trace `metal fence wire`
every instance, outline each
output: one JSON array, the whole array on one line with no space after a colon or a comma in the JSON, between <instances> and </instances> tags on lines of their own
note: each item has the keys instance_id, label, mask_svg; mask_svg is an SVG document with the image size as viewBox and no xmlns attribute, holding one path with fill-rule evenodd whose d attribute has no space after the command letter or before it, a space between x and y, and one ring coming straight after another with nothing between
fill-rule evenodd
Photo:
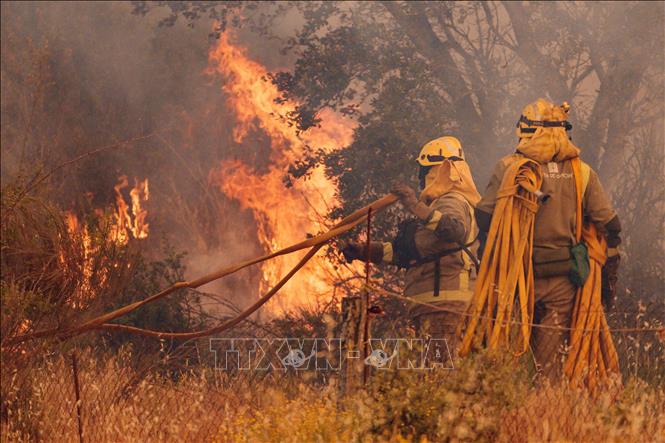
<instances>
[{"instance_id":1,"label":"metal fence wire","mask_svg":"<svg viewBox=\"0 0 665 443\"><path fill-rule=\"evenodd\" d=\"M216 368L209 339L201 339L151 355L140 355L127 350L101 356L91 347L79 348L55 343L41 347L39 352L3 356L2 383L2 441L63 441L96 442L119 441L234 441L271 440L270 434L251 434L250 429L262 420L278 420L266 428L283 426L279 420L293 420L314 404L321 409L320 414L333 421L346 413L337 396L338 374L333 373L322 378L311 371L234 371ZM558 388L531 383L531 387L521 393L522 398L500 411L500 426L489 434L495 441L539 441L551 439L578 440L589 431L588 426L601 420L621 420L608 413L598 411L627 396L623 390L597 400L575 390ZM457 441L472 441L483 436L482 411L464 402L501 402L505 394L487 390L482 381L472 382L479 372L502 372L495 368L481 368L474 372L461 368L457 376L443 369L446 377L460 377L460 387L431 382L428 394L432 396L435 409L428 413L440 416L438 432L450 432L452 437L460 433L456 420L465 420L477 413L478 417L469 428L468 439L457 437ZM663 345L656 333L644 334L626 332L615 336L624 380L640 378L647 381L662 403L664 378ZM365 389L368 398L383 398L380 389L386 381L386 376L373 369ZM407 396L399 401L416 416L421 413L422 404ZM390 425L407 438L415 438L417 427L401 429L396 423L409 420L402 417ZM366 419L370 422L387 413L395 413L394 406L381 406ZM332 433L323 441L341 441L341 431L333 426ZM437 403L439 397L459 396L459 403ZM427 385L429 376L414 375L423 380L409 390ZM450 429L439 429L447 419L456 424ZM653 414L665 414L663 404ZM288 406L301 401L301 407ZM289 412L278 412L282 406ZM664 432L655 428L650 432Z\"/></svg>"}]
</instances>

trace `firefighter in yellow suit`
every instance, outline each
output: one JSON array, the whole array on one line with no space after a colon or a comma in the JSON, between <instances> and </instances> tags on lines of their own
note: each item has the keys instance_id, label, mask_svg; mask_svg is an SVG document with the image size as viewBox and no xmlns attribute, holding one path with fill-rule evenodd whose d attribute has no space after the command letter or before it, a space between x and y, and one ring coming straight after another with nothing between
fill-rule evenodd
<instances>
[{"instance_id":1,"label":"firefighter in yellow suit","mask_svg":"<svg viewBox=\"0 0 665 443\"><path fill-rule=\"evenodd\" d=\"M400 197L401 204L413 217L400 225L396 238L391 241L370 243L370 260L375 263L391 264L406 269L403 295L410 299L409 317L417 331L430 337L445 339L451 351L456 348L456 329L461 316L453 312L463 313L473 293L472 282L475 272L475 242L477 231L474 219L474 207L480 199L459 140L449 135L431 141L424 145L417 159L420 169L420 195L407 185L400 183L393 186L392 192ZM365 260L365 243L351 242L346 244L342 251L347 261Z\"/></svg>"},{"instance_id":2,"label":"firefighter in yellow suit","mask_svg":"<svg viewBox=\"0 0 665 443\"><path fill-rule=\"evenodd\" d=\"M543 99L525 106L517 125L518 146L515 153L505 157L498 162L481 200L476 206L476 217L481 236L489 230L498 191L506 169L517 158L526 157L540 163L543 174L542 192L549 197L536 212L533 239L533 261L535 281L534 323L544 326L532 328L531 344L536 362L540 370L551 379L558 377L561 372L568 332L564 329L570 327L577 287L573 275L571 249L575 246L576 190L571 160L579 156L580 151L561 128L569 130L573 127L566 121L569 105L557 106ZM608 259L603 270L603 302L607 305L613 300L619 262L618 247L620 240L621 223L596 173L586 164L582 162L583 214L586 220L591 222L606 235L608 246ZM541 129L534 138L537 128Z\"/></svg>"}]
</instances>

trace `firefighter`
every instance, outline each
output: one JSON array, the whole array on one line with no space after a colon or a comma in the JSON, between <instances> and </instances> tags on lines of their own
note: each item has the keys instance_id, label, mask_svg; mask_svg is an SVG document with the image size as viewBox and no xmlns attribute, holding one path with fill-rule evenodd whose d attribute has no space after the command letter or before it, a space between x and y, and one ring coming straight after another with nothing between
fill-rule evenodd
<instances>
[{"instance_id":1,"label":"firefighter","mask_svg":"<svg viewBox=\"0 0 665 443\"><path fill-rule=\"evenodd\" d=\"M579 275L585 264L578 262L580 246L575 244L576 188L571 159L578 157L580 152L567 134L573 127L567 122L568 105L556 106L542 98L524 108L517 124L516 132L519 140L516 152L501 159L496 166L485 192L474 210L481 237L489 231L499 187L506 170L515 158L524 157L537 161L541 166L543 176L542 193L547 196L535 215L532 258L534 268L535 290L534 323L545 327L534 327L531 336L531 345L538 370L552 380L558 378L561 373L568 333L565 329L570 327L577 287L583 283L584 277ZM603 270L602 300L606 308L613 302L620 258L617 248L620 242L621 225L618 216L601 184L597 174L583 161L581 167L583 197L582 206L585 220L593 223L605 234L608 245L608 258Z\"/></svg>"},{"instance_id":2,"label":"firefighter","mask_svg":"<svg viewBox=\"0 0 665 443\"><path fill-rule=\"evenodd\" d=\"M475 275L477 261L473 253L477 229L474 220L474 207L480 198L458 139L448 135L431 141L424 145L417 159L419 165L420 195L403 182L394 184L391 192L399 196L401 204L412 217L401 224L394 240L387 242L370 242L370 262L390 264L406 269L403 295L409 298L409 316L414 327L422 336L446 339L450 352L456 348L456 330L460 317L472 295L472 279ZM365 260L366 244L351 241L342 248L346 261Z\"/></svg>"}]
</instances>

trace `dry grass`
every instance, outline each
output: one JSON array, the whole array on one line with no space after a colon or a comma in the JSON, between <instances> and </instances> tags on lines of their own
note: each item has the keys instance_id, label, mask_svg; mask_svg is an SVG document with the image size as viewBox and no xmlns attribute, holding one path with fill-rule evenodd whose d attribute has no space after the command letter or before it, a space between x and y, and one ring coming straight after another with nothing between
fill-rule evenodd
<instances>
[{"instance_id":1,"label":"dry grass","mask_svg":"<svg viewBox=\"0 0 665 443\"><path fill-rule=\"evenodd\" d=\"M369 391L344 399L338 398L333 384L318 387L292 375L276 374L254 381L251 374L232 377L220 371L201 370L175 376L148 372L146 376L131 368L128 352L108 359L95 359L88 353L80 358L83 407L83 425L88 441L299 441L525 441L644 442L665 441L665 396L662 391L632 380L621 392L607 393L594 400L582 392L564 387L532 388L525 377L511 365L480 357L464 362L457 370L418 375L411 371L386 373L375 376ZM78 437L70 360L60 357L47 358L30 369L12 374L3 370L2 434L6 441L75 441Z\"/></svg>"}]
</instances>

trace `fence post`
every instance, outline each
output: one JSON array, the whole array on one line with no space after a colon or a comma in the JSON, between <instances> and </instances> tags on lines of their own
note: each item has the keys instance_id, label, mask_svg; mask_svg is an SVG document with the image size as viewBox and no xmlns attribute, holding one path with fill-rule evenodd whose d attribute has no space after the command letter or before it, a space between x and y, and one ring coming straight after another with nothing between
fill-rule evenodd
<instances>
[{"instance_id":1,"label":"fence post","mask_svg":"<svg viewBox=\"0 0 665 443\"><path fill-rule=\"evenodd\" d=\"M347 296L342 299L342 328L341 332L342 346L342 371L340 385L342 395L351 394L367 384L369 377L369 368L365 362L369 355L370 325L370 295L369 290L370 268L371 226L372 214L372 209L370 208L367 215L367 238L365 254L365 284L361 291L359 296Z\"/></svg>"},{"instance_id":2,"label":"fence post","mask_svg":"<svg viewBox=\"0 0 665 443\"><path fill-rule=\"evenodd\" d=\"M78 373L78 369L77 360L75 352L72 352L71 356L72 360L72 366L74 382L76 405L77 416L78 426L79 442L84 443L83 433L82 414L82 404L80 396L80 387Z\"/></svg>"},{"instance_id":3,"label":"fence post","mask_svg":"<svg viewBox=\"0 0 665 443\"><path fill-rule=\"evenodd\" d=\"M365 338L364 336L365 330L364 323L367 313L366 307L363 303L363 297L357 296L347 296L342 299L342 319L341 336L342 346L341 365L342 371L340 381L340 390L342 395L348 395L357 391L363 385L364 359L363 355Z\"/></svg>"}]
</instances>

